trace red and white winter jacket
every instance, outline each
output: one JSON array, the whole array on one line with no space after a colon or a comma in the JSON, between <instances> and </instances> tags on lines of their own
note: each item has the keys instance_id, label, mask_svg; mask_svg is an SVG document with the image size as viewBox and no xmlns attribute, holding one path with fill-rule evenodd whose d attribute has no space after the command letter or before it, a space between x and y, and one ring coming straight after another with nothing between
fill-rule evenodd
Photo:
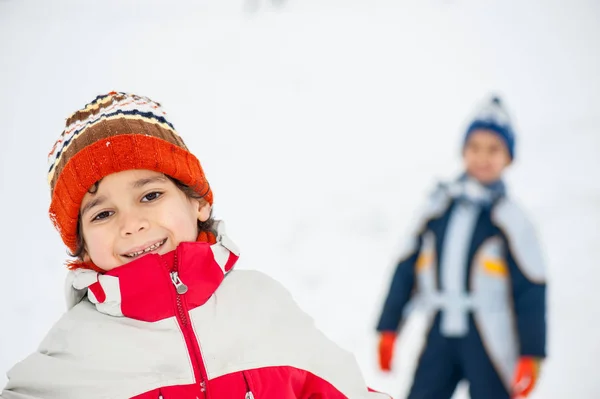
<instances>
[{"instance_id":1,"label":"red and white winter jacket","mask_svg":"<svg viewBox=\"0 0 600 399\"><path fill-rule=\"evenodd\" d=\"M2 399L252 399L317 399L330 398L383 399L389 396L368 390L353 356L329 340L315 327L311 318L299 309L288 292L276 281L257 271L231 270L238 256L234 247L223 234L217 244L183 243L173 252L163 255L150 254L102 275L89 271L71 272L68 281L70 309L49 332L37 351L8 371L9 383L0 395Z\"/></svg>"}]
</instances>

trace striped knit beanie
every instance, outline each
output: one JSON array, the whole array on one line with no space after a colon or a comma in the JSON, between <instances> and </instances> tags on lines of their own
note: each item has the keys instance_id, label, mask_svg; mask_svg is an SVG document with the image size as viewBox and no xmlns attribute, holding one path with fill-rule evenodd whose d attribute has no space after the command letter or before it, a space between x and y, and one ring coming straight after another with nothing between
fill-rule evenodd
<instances>
[{"instance_id":1,"label":"striped knit beanie","mask_svg":"<svg viewBox=\"0 0 600 399\"><path fill-rule=\"evenodd\" d=\"M50 217L65 244L74 253L76 249L78 240L77 234L80 206L85 193L98 181L109 174L132 169L146 169L164 173L190 187L212 205L213 195L198 159L190 153L159 104L145 97L121 92L111 92L107 94L99 96L67 119L66 127L48 155L49 166L48 179L51 191Z\"/></svg>"}]
</instances>

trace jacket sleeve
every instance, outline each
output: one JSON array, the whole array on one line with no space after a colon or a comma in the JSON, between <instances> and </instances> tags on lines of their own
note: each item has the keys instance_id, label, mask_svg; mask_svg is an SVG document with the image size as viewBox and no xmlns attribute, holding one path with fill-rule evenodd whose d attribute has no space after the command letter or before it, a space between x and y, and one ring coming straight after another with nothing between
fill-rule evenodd
<instances>
[{"instance_id":1,"label":"jacket sleeve","mask_svg":"<svg viewBox=\"0 0 600 399\"><path fill-rule=\"evenodd\" d=\"M506 260L509 269L516 322L521 355L538 357L542 358L546 356L546 268L541 246L534 227L527 216L514 203L506 202L495 211L495 221L502 231L506 249Z\"/></svg>"},{"instance_id":2,"label":"jacket sleeve","mask_svg":"<svg viewBox=\"0 0 600 399\"><path fill-rule=\"evenodd\" d=\"M411 296L415 282L415 266L420 252L421 244L421 234L416 238L416 244L411 252L400 261L396 267L380 317L377 327L377 331L398 331L404 310Z\"/></svg>"},{"instance_id":3,"label":"jacket sleeve","mask_svg":"<svg viewBox=\"0 0 600 399\"><path fill-rule=\"evenodd\" d=\"M7 374L8 382L4 389L0 394L0 399L41 399L44 397L51 397L44 395L51 383L44 378L43 374L46 370L34 367L35 359L42 355L38 353L34 353L22 361L16 364ZM43 373L38 374L39 378L36 378L36 373ZM53 398L59 396L52 396Z\"/></svg>"},{"instance_id":4,"label":"jacket sleeve","mask_svg":"<svg viewBox=\"0 0 600 399\"><path fill-rule=\"evenodd\" d=\"M507 259L510 272L513 297L514 309L516 317L516 323L520 345L520 354L524 356L531 356L543 358L546 356L546 282L541 280L534 280L528 276L509 249L507 252Z\"/></svg>"},{"instance_id":5,"label":"jacket sleeve","mask_svg":"<svg viewBox=\"0 0 600 399\"><path fill-rule=\"evenodd\" d=\"M395 332L400 330L405 308L409 301L415 287L415 268L422 248L424 232L428 229L430 222L443 215L451 205L452 200L448 193L448 188L443 184L438 184L423 203L422 207L414 213L415 219L410 224L407 245L401 250L398 263L394 274L392 278L376 329L378 332L391 331Z\"/></svg>"}]
</instances>

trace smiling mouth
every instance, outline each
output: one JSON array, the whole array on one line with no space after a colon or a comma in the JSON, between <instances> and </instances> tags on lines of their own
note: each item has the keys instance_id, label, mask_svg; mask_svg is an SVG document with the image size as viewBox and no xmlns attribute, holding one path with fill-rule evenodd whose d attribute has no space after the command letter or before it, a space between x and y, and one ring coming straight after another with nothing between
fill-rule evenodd
<instances>
[{"instance_id":1,"label":"smiling mouth","mask_svg":"<svg viewBox=\"0 0 600 399\"><path fill-rule=\"evenodd\" d=\"M166 242L167 238L164 239L151 245L146 248L145 248L141 250L121 255L128 258L134 258L139 256L156 250L163 246Z\"/></svg>"}]
</instances>

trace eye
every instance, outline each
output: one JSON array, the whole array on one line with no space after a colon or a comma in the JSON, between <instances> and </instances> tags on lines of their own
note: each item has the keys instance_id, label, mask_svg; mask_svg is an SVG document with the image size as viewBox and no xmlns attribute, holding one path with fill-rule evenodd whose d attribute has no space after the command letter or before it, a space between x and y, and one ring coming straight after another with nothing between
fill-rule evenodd
<instances>
[{"instance_id":1,"label":"eye","mask_svg":"<svg viewBox=\"0 0 600 399\"><path fill-rule=\"evenodd\" d=\"M151 202L159 198L163 193L159 192L152 192L143 196L142 201L143 202Z\"/></svg>"},{"instance_id":2,"label":"eye","mask_svg":"<svg viewBox=\"0 0 600 399\"><path fill-rule=\"evenodd\" d=\"M92 221L98 221L103 220L111 216L114 212L110 211L102 211L93 217Z\"/></svg>"}]
</instances>

